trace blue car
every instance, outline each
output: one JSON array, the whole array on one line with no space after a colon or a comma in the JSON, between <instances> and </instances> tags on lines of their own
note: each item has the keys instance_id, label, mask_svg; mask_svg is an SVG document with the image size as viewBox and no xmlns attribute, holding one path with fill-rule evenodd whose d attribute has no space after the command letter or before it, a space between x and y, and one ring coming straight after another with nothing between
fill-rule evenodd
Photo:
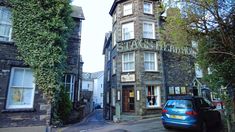
<instances>
[{"instance_id":1,"label":"blue car","mask_svg":"<svg viewBox=\"0 0 235 132\"><path fill-rule=\"evenodd\" d=\"M161 117L163 126L167 129L172 128L179 128L196 130L201 132L205 132L211 127L217 125L221 125L221 116L219 112L220 111L215 110L215 106L214 106L207 100L201 97L189 96L176 96L169 98L169 99L164 106L162 110L162 115Z\"/></svg>"}]
</instances>

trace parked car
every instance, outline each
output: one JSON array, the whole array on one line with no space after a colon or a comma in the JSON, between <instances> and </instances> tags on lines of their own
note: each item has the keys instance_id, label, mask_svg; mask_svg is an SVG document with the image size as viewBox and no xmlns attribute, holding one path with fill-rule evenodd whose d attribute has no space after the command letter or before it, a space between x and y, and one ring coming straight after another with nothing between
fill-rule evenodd
<instances>
[{"instance_id":1,"label":"parked car","mask_svg":"<svg viewBox=\"0 0 235 132\"><path fill-rule=\"evenodd\" d=\"M217 125L221 125L221 116L219 111L215 110L215 106L214 106L207 100L201 97L189 96L177 96L173 97L170 97L168 101L165 104L162 110L162 115L161 117L163 126L167 129L172 128L176 128L191 129L196 130L201 132L205 132L211 127Z\"/></svg>"}]
</instances>

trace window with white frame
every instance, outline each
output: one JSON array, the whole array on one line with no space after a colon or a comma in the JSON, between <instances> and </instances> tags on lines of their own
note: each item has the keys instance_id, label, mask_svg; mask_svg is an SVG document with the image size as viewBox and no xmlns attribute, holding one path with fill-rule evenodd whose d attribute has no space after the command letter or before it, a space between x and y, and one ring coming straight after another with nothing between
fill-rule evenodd
<instances>
[{"instance_id":1,"label":"window with white frame","mask_svg":"<svg viewBox=\"0 0 235 132\"><path fill-rule=\"evenodd\" d=\"M126 23L122 25L122 40L125 40L134 39L134 22L129 22L131 23Z\"/></svg>"},{"instance_id":2,"label":"window with white frame","mask_svg":"<svg viewBox=\"0 0 235 132\"><path fill-rule=\"evenodd\" d=\"M116 74L116 60L114 56L112 66L112 74Z\"/></svg>"},{"instance_id":3,"label":"window with white frame","mask_svg":"<svg viewBox=\"0 0 235 132\"><path fill-rule=\"evenodd\" d=\"M110 70L108 70L107 73L107 81L110 81Z\"/></svg>"},{"instance_id":4,"label":"window with white frame","mask_svg":"<svg viewBox=\"0 0 235 132\"><path fill-rule=\"evenodd\" d=\"M129 15L132 14L132 3L126 3L128 4L124 4L123 7L123 16Z\"/></svg>"},{"instance_id":5,"label":"window with white frame","mask_svg":"<svg viewBox=\"0 0 235 132\"><path fill-rule=\"evenodd\" d=\"M135 56L134 52L130 52L126 53L123 53L122 58L122 71L124 72L135 71Z\"/></svg>"},{"instance_id":6,"label":"window with white frame","mask_svg":"<svg viewBox=\"0 0 235 132\"><path fill-rule=\"evenodd\" d=\"M106 95L106 101L109 105L109 92L107 92Z\"/></svg>"},{"instance_id":7,"label":"window with white frame","mask_svg":"<svg viewBox=\"0 0 235 132\"><path fill-rule=\"evenodd\" d=\"M115 106L116 100L116 89L112 88L112 106Z\"/></svg>"},{"instance_id":8,"label":"window with white frame","mask_svg":"<svg viewBox=\"0 0 235 132\"><path fill-rule=\"evenodd\" d=\"M115 41L117 41L116 38L116 28L113 33L113 47L115 47L117 42Z\"/></svg>"},{"instance_id":9,"label":"window with white frame","mask_svg":"<svg viewBox=\"0 0 235 132\"><path fill-rule=\"evenodd\" d=\"M113 13L113 22L116 22L117 17L116 13Z\"/></svg>"},{"instance_id":10,"label":"window with white frame","mask_svg":"<svg viewBox=\"0 0 235 132\"><path fill-rule=\"evenodd\" d=\"M11 74L10 79L8 92L6 109L22 109L33 108L34 96L35 90L35 86L33 73L31 69L29 68L25 68L13 67L11 70Z\"/></svg>"},{"instance_id":11,"label":"window with white frame","mask_svg":"<svg viewBox=\"0 0 235 132\"><path fill-rule=\"evenodd\" d=\"M2 6L0 6L0 41L10 41L11 39L12 27L11 12L9 8Z\"/></svg>"},{"instance_id":12,"label":"window with white frame","mask_svg":"<svg viewBox=\"0 0 235 132\"><path fill-rule=\"evenodd\" d=\"M155 39L155 29L154 22L143 22L143 38Z\"/></svg>"},{"instance_id":13,"label":"window with white frame","mask_svg":"<svg viewBox=\"0 0 235 132\"><path fill-rule=\"evenodd\" d=\"M153 14L153 6L152 2L144 2L143 8L144 12L145 13L149 14Z\"/></svg>"},{"instance_id":14,"label":"window with white frame","mask_svg":"<svg viewBox=\"0 0 235 132\"><path fill-rule=\"evenodd\" d=\"M161 98L160 98L161 96L160 91L160 87L158 86L148 85L146 89L146 96L147 94L146 99L146 107L148 108L152 108L161 107Z\"/></svg>"},{"instance_id":15,"label":"window with white frame","mask_svg":"<svg viewBox=\"0 0 235 132\"><path fill-rule=\"evenodd\" d=\"M64 77L64 85L67 91L67 92L69 95L71 101L75 101L73 100L74 98L74 93L75 79L75 75L70 74L66 74ZM89 88L89 83L88 86Z\"/></svg>"},{"instance_id":16,"label":"window with white frame","mask_svg":"<svg viewBox=\"0 0 235 132\"><path fill-rule=\"evenodd\" d=\"M157 56L155 52L144 52L144 67L145 71L157 71L158 67L157 66Z\"/></svg>"},{"instance_id":17,"label":"window with white frame","mask_svg":"<svg viewBox=\"0 0 235 132\"><path fill-rule=\"evenodd\" d=\"M203 72L199 65L200 64L195 64L195 69L196 77L198 78L202 78L203 76Z\"/></svg>"}]
</instances>

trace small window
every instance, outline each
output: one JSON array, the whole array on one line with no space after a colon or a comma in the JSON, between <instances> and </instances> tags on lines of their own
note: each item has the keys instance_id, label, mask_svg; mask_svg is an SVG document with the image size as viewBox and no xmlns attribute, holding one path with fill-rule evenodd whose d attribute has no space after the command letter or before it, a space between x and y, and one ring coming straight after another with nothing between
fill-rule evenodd
<instances>
[{"instance_id":1,"label":"small window","mask_svg":"<svg viewBox=\"0 0 235 132\"><path fill-rule=\"evenodd\" d=\"M11 40L12 28L11 12L10 9L2 6L0 6L0 41L9 41Z\"/></svg>"},{"instance_id":2,"label":"small window","mask_svg":"<svg viewBox=\"0 0 235 132\"><path fill-rule=\"evenodd\" d=\"M128 4L124 4L123 7L123 16L129 15L132 14L132 3L126 3Z\"/></svg>"},{"instance_id":3,"label":"small window","mask_svg":"<svg viewBox=\"0 0 235 132\"><path fill-rule=\"evenodd\" d=\"M144 2L144 7L143 5L144 11L144 13L149 14L153 14L153 6L152 2Z\"/></svg>"},{"instance_id":4,"label":"small window","mask_svg":"<svg viewBox=\"0 0 235 132\"><path fill-rule=\"evenodd\" d=\"M28 68L25 68L13 67L11 71L11 76L9 86L8 94L7 99L7 103L6 108L9 109L16 109L29 108L33 108L33 106L35 87L34 78L32 70Z\"/></svg>"}]
</instances>

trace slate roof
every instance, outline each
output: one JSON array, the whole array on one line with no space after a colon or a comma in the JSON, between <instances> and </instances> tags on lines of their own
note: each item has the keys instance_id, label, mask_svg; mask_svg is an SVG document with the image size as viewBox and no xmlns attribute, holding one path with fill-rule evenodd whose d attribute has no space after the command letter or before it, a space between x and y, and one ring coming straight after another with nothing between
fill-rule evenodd
<instances>
[{"instance_id":1,"label":"slate roof","mask_svg":"<svg viewBox=\"0 0 235 132\"><path fill-rule=\"evenodd\" d=\"M72 4L72 9L73 11L71 15L72 17L77 18L84 20L85 20L85 18L83 12L82 7L77 6L73 5Z\"/></svg>"}]
</instances>

